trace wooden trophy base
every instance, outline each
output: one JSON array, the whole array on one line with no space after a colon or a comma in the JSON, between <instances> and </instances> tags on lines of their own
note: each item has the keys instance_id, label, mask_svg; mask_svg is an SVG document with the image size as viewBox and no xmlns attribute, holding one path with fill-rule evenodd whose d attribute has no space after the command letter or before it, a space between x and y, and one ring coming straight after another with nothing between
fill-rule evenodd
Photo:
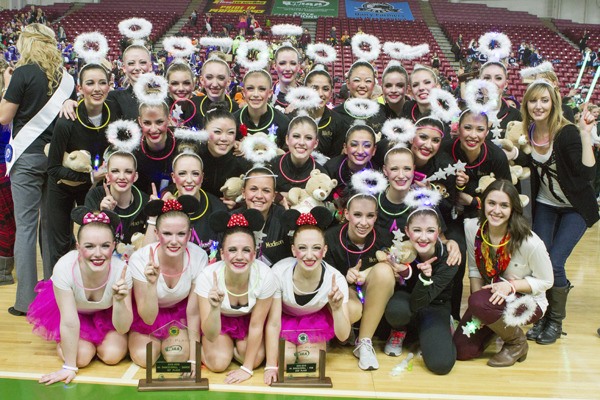
<instances>
[{"instance_id":1,"label":"wooden trophy base","mask_svg":"<svg viewBox=\"0 0 600 400\"><path fill-rule=\"evenodd\" d=\"M150 384L144 379L140 379L138 385L138 391L144 392L151 391L180 391L203 390L209 390L208 378L201 378L199 382L192 380L181 380L173 379L163 380L153 379Z\"/></svg>"},{"instance_id":2,"label":"wooden trophy base","mask_svg":"<svg viewBox=\"0 0 600 400\"><path fill-rule=\"evenodd\" d=\"M296 378L292 377L288 377L290 378L285 378L285 380L281 382L274 382L270 385L273 387L303 387L326 388L333 388L332 382L330 377L319 378L317 377L313 378L301 377Z\"/></svg>"}]
</instances>

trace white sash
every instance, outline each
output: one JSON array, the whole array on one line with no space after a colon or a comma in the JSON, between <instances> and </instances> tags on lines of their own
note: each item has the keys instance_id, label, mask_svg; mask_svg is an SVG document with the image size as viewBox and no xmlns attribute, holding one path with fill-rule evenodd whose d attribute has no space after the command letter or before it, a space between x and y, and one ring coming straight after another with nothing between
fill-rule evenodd
<instances>
[{"instance_id":1,"label":"white sash","mask_svg":"<svg viewBox=\"0 0 600 400\"><path fill-rule=\"evenodd\" d=\"M16 161L27 149L46 129L54 120L58 114L64 101L70 98L75 84L73 78L64 68L61 81L59 86L52 96L40 111L22 127L16 137L11 136L10 141L5 150L6 172L7 176Z\"/></svg>"}]
</instances>

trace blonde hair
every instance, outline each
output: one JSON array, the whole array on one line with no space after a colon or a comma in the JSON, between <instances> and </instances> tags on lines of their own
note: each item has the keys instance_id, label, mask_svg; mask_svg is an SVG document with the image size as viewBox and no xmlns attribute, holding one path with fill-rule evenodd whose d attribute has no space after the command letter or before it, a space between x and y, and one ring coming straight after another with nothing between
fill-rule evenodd
<instances>
[{"instance_id":1,"label":"blonde hair","mask_svg":"<svg viewBox=\"0 0 600 400\"><path fill-rule=\"evenodd\" d=\"M5 59L1 54L0 56L0 92L3 92L5 87L4 75L4 71L8 68L8 64Z\"/></svg>"},{"instance_id":2,"label":"blonde hair","mask_svg":"<svg viewBox=\"0 0 600 400\"><path fill-rule=\"evenodd\" d=\"M48 95L52 94L54 88L58 87L62 74L63 66L63 60L60 52L58 49L54 31L45 25L34 23L23 28L23 30L17 42L17 48L22 57L15 66L17 67L28 64L35 64L39 66L46 75L48 82Z\"/></svg>"},{"instance_id":3,"label":"blonde hair","mask_svg":"<svg viewBox=\"0 0 600 400\"><path fill-rule=\"evenodd\" d=\"M550 134L556 137L556 134L565 126L571 124L563 115L562 108L562 101L560 96L552 84L545 80L539 80L532 83L527 89L523 97L521 105L521 112L523 120L523 126L524 134L527 135L529 127L534 122L529 113L528 108L528 103L529 101L538 99L547 91L551 100L552 105L547 122Z\"/></svg>"}]
</instances>

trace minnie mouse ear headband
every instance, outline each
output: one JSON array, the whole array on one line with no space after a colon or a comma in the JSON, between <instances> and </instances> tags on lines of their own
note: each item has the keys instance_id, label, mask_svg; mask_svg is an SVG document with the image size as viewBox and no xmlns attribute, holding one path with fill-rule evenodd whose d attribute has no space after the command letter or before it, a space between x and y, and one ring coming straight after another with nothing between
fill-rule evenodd
<instances>
[{"instance_id":1,"label":"minnie mouse ear headband","mask_svg":"<svg viewBox=\"0 0 600 400\"><path fill-rule=\"evenodd\" d=\"M302 213L299 211L294 209L290 209L286 211L281 215L280 219L284 228L284 231L294 231L302 226L309 225L315 226L322 230L327 229L333 220L333 215L326 207L318 206L311 209L309 213Z\"/></svg>"},{"instance_id":2,"label":"minnie mouse ear headband","mask_svg":"<svg viewBox=\"0 0 600 400\"><path fill-rule=\"evenodd\" d=\"M74 208L71 212L71 218L73 221L81 226L83 226L93 222L96 222L108 225L114 233L120 222L120 217L115 213L107 209L101 211L93 210L85 206L79 206Z\"/></svg>"},{"instance_id":3,"label":"minnie mouse ear headband","mask_svg":"<svg viewBox=\"0 0 600 400\"><path fill-rule=\"evenodd\" d=\"M145 46L145 41L152 32L152 23L146 19L140 18L131 18L126 20L119 22L118 27L121 34L126 37L132 40L132 44Z\"/></svg>"},{"instance_id":4,"label":"minnie mouse ear headband","mask_svg":"<svg viewBox=\"0 0 600 400\"><path fill-rule=\"evenodd\" d=\"M200 203L194 196L188 195L181 195L176 199L172 199L164 201L160 199L151 201L145 206L144 211L147 216L153 217L161 215L171 211L180 211L188 215L193 214L198 211L200 207Z\"/></svg>"},{"instance_id":5,"label":"minnie mouse ear headband","mask_svg":"<svg viewBox=\"0 0 600 400\"><path fill-rule=\"evenodd\" d=\"M225 232L229 229L240 227L249 229L251 231L260 231L264 224L264 219L262 215L258 210L252 209L247 209L241 213L237 213L231 215L225 211L219 211L215 212L210 216L209 225L214 232L219 233Z\"/></svg>"}]
</instances>

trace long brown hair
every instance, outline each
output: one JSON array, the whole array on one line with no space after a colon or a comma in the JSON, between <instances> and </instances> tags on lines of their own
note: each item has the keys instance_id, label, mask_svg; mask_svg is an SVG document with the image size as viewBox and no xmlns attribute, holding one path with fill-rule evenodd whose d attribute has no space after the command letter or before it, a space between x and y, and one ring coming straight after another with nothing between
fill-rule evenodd
<instances>
[{"instance_id":1,"label":"long brown hair","mask_svg":"<svg viewBox=\"0 0 600 400\"><path fill-rule=\"evenodd\" d=\"M531 227L529 221L523 216L523 207L520 200L518 191L512 183L506 180L500 179L492 182L483 193L481 199L482 204L478 217L480 226L482 226L486 220L485 211L485 203L490 193L494 191L499 191L505 193L509 199L511 207L511 214L509 218L507 230L510 235L510 240L507 246L508 254L513 254L521 245L526 238L532 235Z\"/></svg>"}]
</instances>

